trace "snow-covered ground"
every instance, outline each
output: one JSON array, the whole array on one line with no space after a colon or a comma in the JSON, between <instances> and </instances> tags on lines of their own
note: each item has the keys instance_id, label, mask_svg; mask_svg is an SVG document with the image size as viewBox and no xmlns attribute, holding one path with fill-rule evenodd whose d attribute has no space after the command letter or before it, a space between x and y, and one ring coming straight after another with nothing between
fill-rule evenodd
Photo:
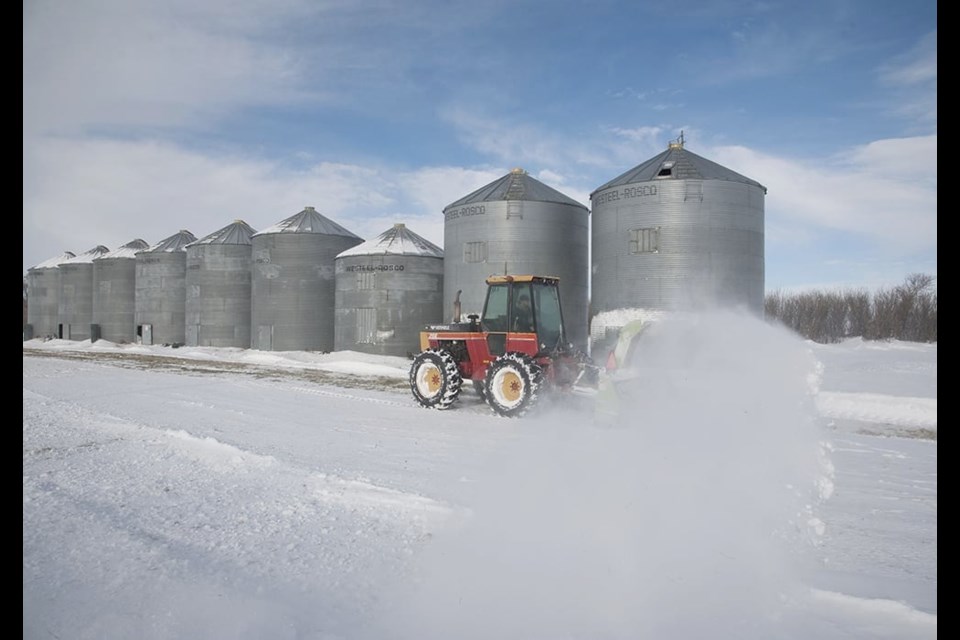
<instances>
[{"instance_id":1,"label":"snow-covered ground","mask_svg":"<svg viewBox=\"0 0 960 640\"><path fill-rule=\"evenodd\" d=\"M31 340L23 344L23 637L74 639L388 639L933 638L937 637L937 346L899 342L816 345L753 319L724 315L703 322L695 377L671 373L626 397L621 423L595 424L588 405L545 401L536 414L517 420L495 417L469 389L449 411L422 410L404 387L409 360L344 352L327 354Z\"/></svg>"}]
</instances>

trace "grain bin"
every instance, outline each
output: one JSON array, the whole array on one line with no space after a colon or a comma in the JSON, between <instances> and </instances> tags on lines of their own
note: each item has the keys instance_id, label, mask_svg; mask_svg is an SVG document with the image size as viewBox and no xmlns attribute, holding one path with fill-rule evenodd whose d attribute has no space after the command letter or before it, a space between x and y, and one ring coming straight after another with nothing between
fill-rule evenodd
<instances>
[{"instance_id":1,"label":"grain bin","mask_svg":"<svg viewBox=\"0 0 960 640\"><path fill-rule=\"evenodd\" d=\"M236 221L186 246L186 271L185 332L186 344L190 346L233 347L246 349L250 347L251 279L251 238L255 231L243 220Z\"/></svg>"},{"instance_id":2,"label":"grain bin","mask_svg":"<svg viewBox=\"0 0 960 640\"><path fill-rule=\"evenodd\" d=\"M138 343L147 344L182 345L186 343L185 321L186 295L186 246L198 239L189 230L181 231L136 254L135 324Z\"/></svg>"},{"instance_id":3,"label":"grain bin","mask_svg":"<svg viewBox=\"0 0 960 640\"><path fill-rule=\"evenodd\" d=\"M57 337L64 339L81 341L91 339L91 326L93 318L93 260L110 252L107 247L100 245L59 263L60 281L58 304L58 322Z\"/></svg>"},{"instance_id":4,"label":"grain bin","mask_svg":"<svg viewBox=\"0 0 960 640\"><path fill-rule=\"evenodd\" d=\"M442 322L443 316L443 288L444 258L442 249L399 223L376 237L339 254L336 259L335 351L349 350L382 355L405 356L420 352L419 333L426 324Z\"/></svg>"},{"instance_id":5,"label":"grain bin","mask_svg":"<svg viewBox=\"0 0 960 640\"><path fill-rule=\"evenodd\" d=\"M585 348L587 340L589 213L585 206L528 175L523 169L513 169L510 173L450 204L444 210L444 320L449 320L459 290L462 314L481 313L486 291L485 277L495 274L528 274L558 276L567 338L580 348Z\"/></svg>"},{"instance_id":6,"label":"grain bin","mask_svg":"<svg viewBox=\"0 0 960 640\"><path fill-rule=\"evenodd\" d=\"M301 211L258 233L253 236L252 293L252 337L251 348L269 351L307 350L330 352L334 347L335 259L340 252L363 242L362 238L322 215L310 205Z\"/></svg>"},{"instance_id":7,"label":"grain bin","mask_svg":"<svg viewBox=\"0 0 960 640\"><path fill-rule=\"evenodd\" d=\"M640 309L664 311L694 310L712 306L742 307L762 316L764 300L764 203L766 188L759 183L685 149L682 138L669 144L668 149L598 188L591 194L592 212L592 316L621 309Z\"/></svg>"},{"instance_id":8,"label":"grain bin","mask_svg":"<svg viewBox=\"0 0 960 640\"><path fill-rule=\"evenodd\" d=\"M135 304L136 253L149 247L148 243L141 239L135 239L93 260L93 314L94 336L116 343L133 343L136 335L134 318Z\"/></svg>"},{"instance_id":9,"label":"grain bin","mask_svg":"<svg viewBox=\"0 0 960 640\"><path fill-rule=\"evenodd\" d=\"M60 281L60 264L76 256L71 252L66 252L56 257L49 259L29 269L27 274L28 298L27 323L29 328L24 331L28 338L50 338L58 336Z\"/></svg>"}]
</instances>

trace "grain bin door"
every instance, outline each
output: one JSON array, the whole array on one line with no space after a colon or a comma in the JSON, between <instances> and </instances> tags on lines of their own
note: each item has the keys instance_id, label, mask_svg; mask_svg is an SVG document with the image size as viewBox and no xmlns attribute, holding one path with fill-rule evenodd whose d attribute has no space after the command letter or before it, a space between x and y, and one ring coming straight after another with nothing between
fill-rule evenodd
<instances>
[{"instance_id":1,"label":"grain bin door","mask_svg":"<svg viewBox=\"0 0 960 640\"><path fill-rule=\"evenodd\" d=\"M259 325L257 335L257 349L262 350L269 351L273 350L272 340L273 336L273 325Z\"/></svg>"},{"instance_id":2,"label":"grain bin door","mask_svg":"<svg viewBox=\"0 0 960 640\"><path fill-rule=\"evenodd\" d=\"M375 344L377 333L377 310L374 308L356 308L357 328L357 344Z\"/></svg>"}]
</instances>

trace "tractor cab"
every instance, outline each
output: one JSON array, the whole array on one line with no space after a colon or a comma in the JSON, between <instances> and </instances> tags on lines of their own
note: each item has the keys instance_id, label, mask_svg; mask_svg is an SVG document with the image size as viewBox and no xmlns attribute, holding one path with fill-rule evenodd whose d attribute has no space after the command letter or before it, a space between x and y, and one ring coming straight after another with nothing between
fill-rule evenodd
<instances>
[{"instance_id":1,"label":"tractor cab","mask_svg":"<svg viewBox=\"0 0 960 640\"><path fill-rule=\"evenodd\" d=\"M481 330L488 335L488 343L492 354L501 354L509 350L517 350L531 354L550 353L566 345L559 290L559 279L554 277L521 275L520 276L491 276L487 278L487 295L480 321Z\"/></svg>"}]
</instances>

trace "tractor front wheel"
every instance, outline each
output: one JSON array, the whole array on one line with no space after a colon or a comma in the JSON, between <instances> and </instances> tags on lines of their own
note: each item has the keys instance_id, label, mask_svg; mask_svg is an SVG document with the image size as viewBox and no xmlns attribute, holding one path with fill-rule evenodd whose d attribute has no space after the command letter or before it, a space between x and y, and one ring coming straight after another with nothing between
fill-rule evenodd
<instances>
[{"instance_id":1,"label":"tractor front wheel","mask_svg":"<svg viewBox=\"0 0 960 640\"><path fill-rule=\"evenodd\" d=\"M447 409L456 401L460 393L462 385L462 378L456 362L449 352L441 349L429 349L422 352L415 357L410 369L409 379L412 392L415 399L421 406L428 408Z\"/></svg>"},{"instance_id":2,"label":"tractor front wheel","mask_svg":"<svg viewBox=\"0 0 960 640\"><path fill-rule=\"evenodd\" d=\"M497 414L506 417L520 417L529 411L536 403L543 376L541 367L527 355L511 352L499 357L489 365L484 382L485 391L484 396L486 401Z\"/></svg>"}]
</instances>

